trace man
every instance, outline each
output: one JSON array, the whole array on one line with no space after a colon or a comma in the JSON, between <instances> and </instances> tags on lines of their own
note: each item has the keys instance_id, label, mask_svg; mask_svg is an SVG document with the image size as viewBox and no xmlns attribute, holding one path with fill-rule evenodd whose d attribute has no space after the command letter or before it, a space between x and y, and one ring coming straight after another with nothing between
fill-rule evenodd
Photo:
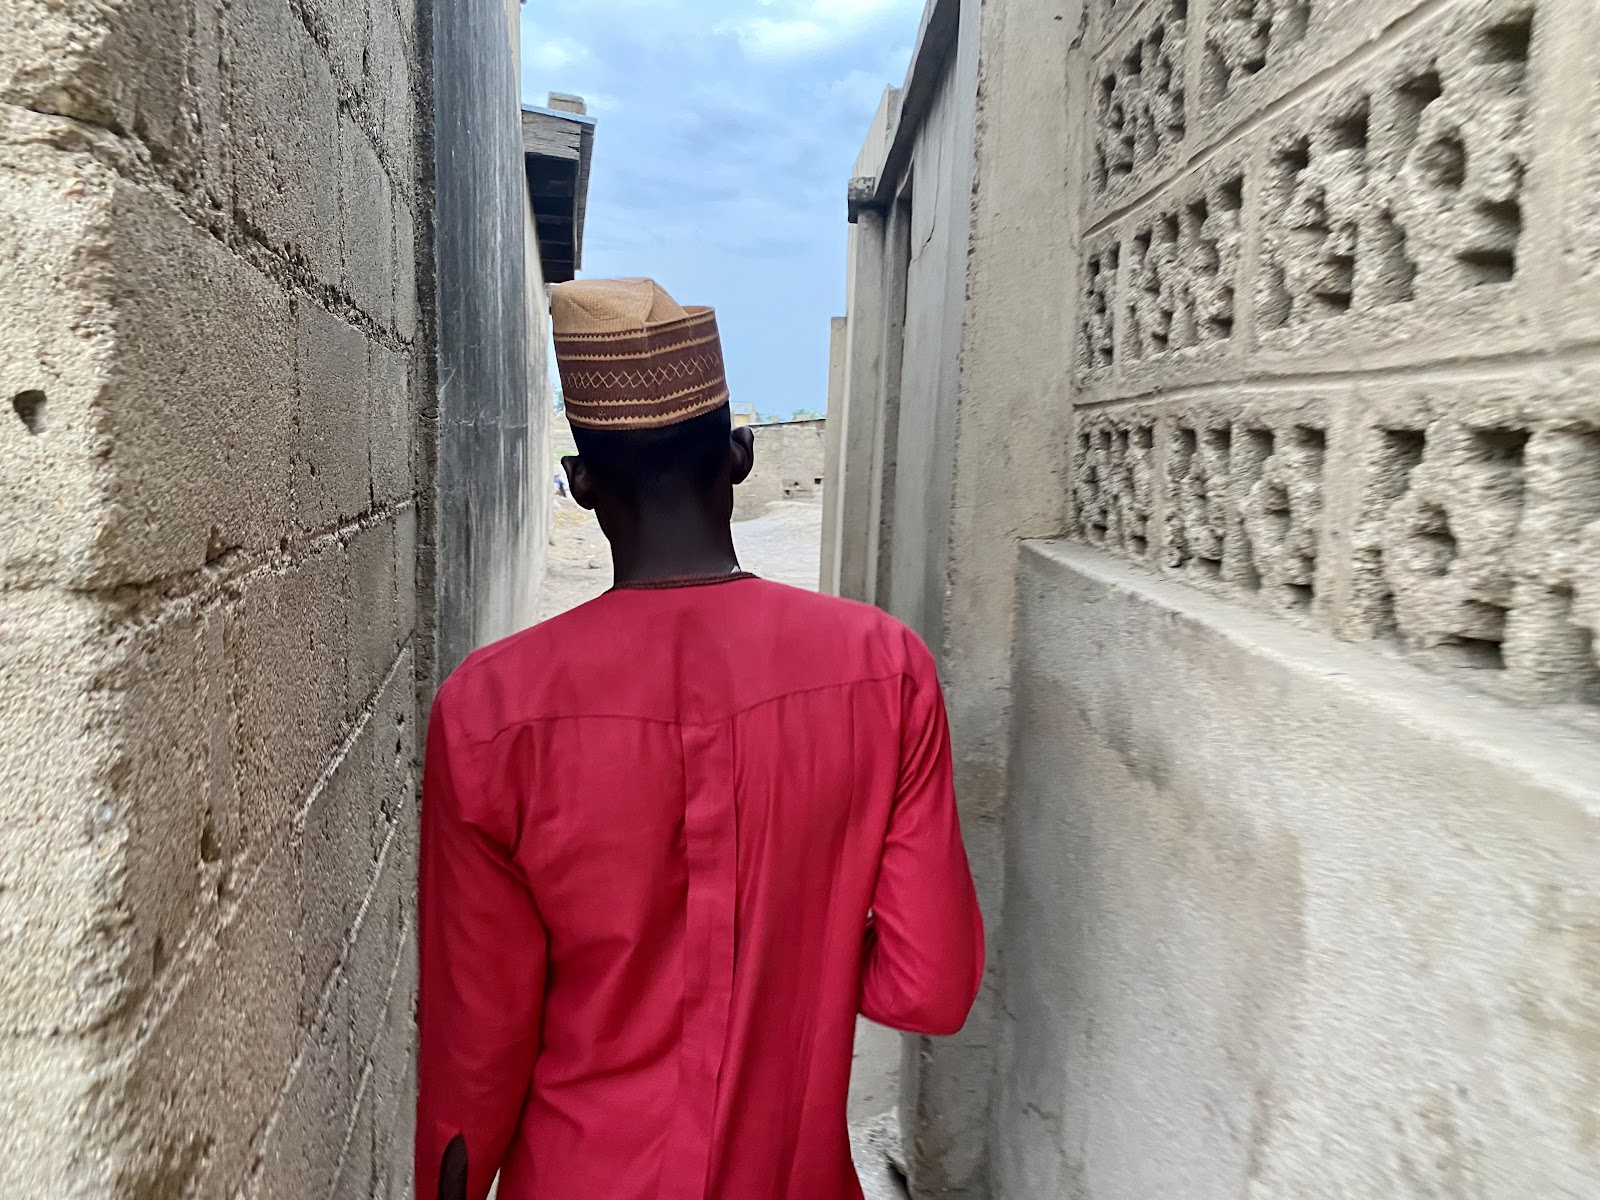
<instances>
[{"instance_id":1,"label":"man","mask_svg":"<svg viewBox=\"0 0 1600 1200\"><path fill-rule=\"evenodd\" d=\"M732 492L754 465L752 431L732 428L714 313L679 307L653 282L566 283L552 292L556 345L578 456L564 460L574 500L595 512L613 550L615 587L599 599L473 655L439 690L427 736L421 862L417 1196L483 1198L498 1172L500 1200L858 1200L845 1117L855 1016L930 1036L956 1033L973 1003L982 972L982 928L952 793L948 730L933 662L915 635L876 610L769 583L740 571L731 536Z\"/></svg>"}]
</instances>

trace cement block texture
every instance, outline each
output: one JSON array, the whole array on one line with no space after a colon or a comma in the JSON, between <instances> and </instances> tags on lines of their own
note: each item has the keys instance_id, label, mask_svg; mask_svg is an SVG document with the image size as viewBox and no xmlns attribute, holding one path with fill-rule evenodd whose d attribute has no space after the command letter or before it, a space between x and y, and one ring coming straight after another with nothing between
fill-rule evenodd
<instances>
[{"instance_id":1,"label":"cement block texture","mask_svg":"<svg viewBox=\"0 0 1600 1200\"><path fill-rule=\"evenodd\" d=\"M0 252L7 317L0 325L0 1113L0 1193L62 1198L403 1195L410 1118L393 1093L412 1078L418 710L419 568L434 527L421 517L423 348L416 338L416 219L417 133L428 64L418 61L414 12L283 0L19 3L0 5ZM405 255L396 258L395 212L404 212ZM406 299L405 333L396 331L395 297Z\"/></svg>"},{"instance_id":2,"label":"cement block texture","mask_svg":"<svg viewBox=\"0 0 1600 1200\"><path fill-rule=\"evenodd\" d=\"M826 420L808 420L752 426L756 441L756 463L750 477L735 492L735 520L757 518L774 503L820 499L823 494L826 452Z\"/></svg>"}]
</instances>

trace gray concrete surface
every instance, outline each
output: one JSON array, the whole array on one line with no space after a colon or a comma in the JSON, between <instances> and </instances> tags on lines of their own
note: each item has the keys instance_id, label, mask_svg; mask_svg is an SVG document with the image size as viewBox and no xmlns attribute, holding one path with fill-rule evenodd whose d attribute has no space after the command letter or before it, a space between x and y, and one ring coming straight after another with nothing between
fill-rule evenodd
<instances>
[{"instance_id":1,"label":"gray concrete surface","mask_svg":"<svg viewBox=\"0 0 1600 1200\"><path fill-rule=\"evenodd\" d=\"M1600 1195L1594 1126L1600 1078L1592 1034L1600 1025L1593 916L1600 911L1600 741L1382 654L1351 647L1157 577L1093 550L1061 543L1029 546L1021 573L1015 781L1008 846L1004 997L995 1172L999 1196L1100 1198L1431 1195L1502 1200Z\"/></svg>"},{"instance_id":2,"label":"gray concrete surface","mask_svg":"<svg viewBox=\"0 0 1600 1200\"><path fill-rule=\"evenodd\" d=\"M1517 786L1534 786L1545 742L1600 732L1600 340L1596 8L1576 0L1257 4L1244 20L1225 5L1066 3L969 6L942 45L919 48L897 121L875 120L849 190L879 203L851 232L847 386L839 412L843 498L861 512L863 477L882 520L836 520L828 556L842 591L916 615L908 579L946 555L937 649L950 704L958 784L987 914L1007 922L991 960L1037 1014L993 1073L992 985L965 1040L928 1048L908 1075L908 1114L919 1192L940 1196L1393 1194L1400 1187L1449 1195L1588 1194L1595 1160L1569 1114L1600 1099L1593 1077L1551 1102L1549 1167L1474 1159L1472 1145L1505 1145L1500 1084L1399 1114L1387 1164L1318 1184L1311 1174L1339 1111L1336 1096L1295 1102L1265 1090L1254 1113L1185 1090L1205 1063L1153 1016L1140 1025L1139 967L1158 953L1186 985L1225 969L1172 913L1127 901L1118 941L1093 939L1082 913L1121 895L1114 869L1081 883L1070 854L1011 878L1021 854L1058 841L1072 794L1023 795L1019 762L1044 786L1094 770L1094 818L1071 811L1079 835L1121 830L1124 875L1148 855L1154 879L1211 853L1201 812L1178 831L1117 826L1167 780L1224 760L1236 768L1206 804L1232 808L1285 775L1278 751L1249 723L1209 720L1205 738L1174 734L1199 711L1156 711L1168 673L1096 623L1104 597L1065 587L1035 598L1037 632L1022 638L1014 622L1018 539L1068 535L1222 603L1229 638L1266 615L1360 661L1377 652L1407 662L1366 697L1372 713L1393 711L1409 686L1473 689L1497 698L1508 725L1483 743L1514 757ZM895 206L969 177L971 206L951 214L968 241L962 293L937 309L914 264L898 330ZM1571 959L1551 959L1520 980L1486 970L1471 949L1432 929L1415 935L1434 972L1471 981L1489 1041L1512 1027L1529 991L1574 995ZM981 40L972 161L922 154L940 109L911 101L921 73L957 72L975 31ZM954 443L947 441L917 329L960 316ZM1498 837L1476 847L1499 875L1559 892L1562 911L1593 906L1569 859L1535 885L1526 847ZM1303 1144L1243 1181L1205 1163L1223 1119L1243 1144L1295 1129ZM1132 688L1140 713L1106 718L1119 737L1083 726L1098 697L1074 689L1074 673ZM1240 644L1192 676L1191 688L1224 705L1253 660ZM1214 1042L1280 1000L1285 981L1266 970L1240 991ZM1271 955L1280 933L1267 902L1236 917L1238 953ZM1476 901L1489 937L1514 936L1529 916L1507 891ZM1405 778L1407 810L1455 813L1460 799L1441 779ZM1458 846L1415 847L1418 869L1433 883L1465 873ZM1405 906L1388 895L1320 914L1350 930ZM1012 1070L1031 1079L990 1120L983 1084ZM1091 1031L1056 1014L1059 1004L1092 1012L1094 1051L1128 1058L1087 1069ZM1322 832L1356 859L1373 854L1351 826ZM949 520L924 498L954 463ZM1410 1007L1427 985L1398 975L1381 983ZM1154 1107L1172 1154L1164 1161L1142 1125ZM1549 1037L1528 1050L1555 1075ZM1593 806L1572 831L1592 848ZM1440 1141L1424 1162L1418 1121ZM1337 685L1315 672L1300 681L1314 693ZM957 0L931 0L924 30ZM1104 765L1110 752L1135 765L1119 777ZM1071 653L1048 680L1036 661ZM1342 790L1330 808L1364 811ZM1094 635L1068 648L1059 629Z\"/></svg>"},{"instance_id":3,"label":"gray concrete surface","mask_svg":"<svg viewBox=\"0 0 1600 1200\"><path fill-rule=\"evenodd\" d=\"M437 672L441 680L474 648L527 626L534 618L548 540L548 446L551 398L546 362L547 310L524 175L517 59L502 50L521 10L516 0L470 0L466 3L432 4L434 29L437 295L429 305L437 330L436 516Z\"/></svg>"}]
</instances>

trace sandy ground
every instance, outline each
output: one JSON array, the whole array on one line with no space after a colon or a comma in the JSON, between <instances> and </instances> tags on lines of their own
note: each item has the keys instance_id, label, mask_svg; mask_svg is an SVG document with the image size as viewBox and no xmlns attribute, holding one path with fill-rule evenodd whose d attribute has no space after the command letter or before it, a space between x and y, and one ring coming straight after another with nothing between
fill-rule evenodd
<instances>
[{"instance_id":1,"label":"sandy ground","mask_svg":"<svg viewBox=\"0 0 1600 1200\"><path fill-rule=\"evenodd\" d=\"M867 1200L899 1200L906 1195L888 1160L898 1155L898 1126L891 1114L897 1105L901 1038L896 1034L862 1021L858 1028L849 1104L853 1147ZM820 502L787 502L773 505L759 517L734 524L735 542L743 568L765 578L803 588L817 588L820 569ZM611 585L609 549L593 517L568 500L556 500L554 536L538 613L542 621L598 596Z\"/></svg>"}]
</instances>

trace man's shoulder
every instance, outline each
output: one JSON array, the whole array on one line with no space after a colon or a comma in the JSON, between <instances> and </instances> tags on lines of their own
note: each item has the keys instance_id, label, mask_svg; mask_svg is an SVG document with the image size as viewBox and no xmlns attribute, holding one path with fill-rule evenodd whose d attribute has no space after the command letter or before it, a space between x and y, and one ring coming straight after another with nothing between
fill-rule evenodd
<instances>
[{"instance_id":1,"label":"man's shoulder","mask_svg":"<svg viewBox=\"0 0 1600 1200\"><path fill-rule=\"evenodd\" d=\"M766 594L772 603L792 610L804 619L832 629L850 630L882 637L897 642L908 638L920 645L920 641L910 627L882 609L866 603L769 581L765 581Z\"/></svg>"},{"instance_id":2,"label":"man's shoulder","mask_svg":"<svg viewBox=\"0 0 1600 1200\"><path fill-rule=\"evenodd\" d=\"M920 674L932 668L932 655L918 634L906 624L880 608L860 602L772 583L767 585L766 597L782 628L782 637L793 644L814 646L818 652L874 663L879 674Z\"/></svg>"},{"instance_id":3,"label":"man's shoulder","mask_svg":"<svg viewBox=\"0 0 1600 1200\"><path fill-rule=\"evenodd\" d=\"M476 696L503 693L508 687L523 692L543 678L563 656L576 655L594 621L586 611L596 602L592 601L488 644L472 652L451 672L439 689L435 703L458 704Z\"/></svg>"}]
</instances>

